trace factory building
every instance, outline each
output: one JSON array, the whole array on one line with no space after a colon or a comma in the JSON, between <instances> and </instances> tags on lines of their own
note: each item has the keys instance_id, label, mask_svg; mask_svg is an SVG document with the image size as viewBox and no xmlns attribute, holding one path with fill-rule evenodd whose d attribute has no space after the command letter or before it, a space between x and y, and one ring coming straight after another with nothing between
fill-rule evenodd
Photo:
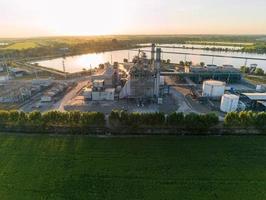
<instances>
[{"instance_id":1,"label":"factory building","mask_svg":"<svg viewBox=\"0 0 266 200\"><path fill-rule=\"evenodd\" d=\"M163 81L160 76L161 56L161 49L159 48L156 49L156 60L154 60L155 56L155 45L152 45L151 61L149 60L144 52L140 52L138 56L134 58L134 64L129 70L129 74L128 79L125 85L120 93L120 98L134 99L139 100L150 99L154 99L158 100L160 96L160 85Z\"/></svg>"},{"instance_id":2,"label":"factory building","mask_svg":"<svg viewBox=\"0 0 266 200\"><path fill-rule=\"evenodd\" d=\"M115 88L111 88L107 86L104 79L99 79L101 80L94 80L92 84L92 88L90 87L85 87L82 92L83 97L84 95L85 100L100 101L114 101L115 97Z\"/></svg>"},{"instance_id":3,"label":"factory building","mask_svg":"<svg viewBox=\"0 0 266 200\"><path fill-rule=\"evenodd\" d=\"M234 66L230 65L216 66L218 65L208 65L203 67L201 66L186 66L185 69L185 75L195 82L196 83L200 83L204 81L205 80L211 79L216 80L223 81L228 83L232 83L241 81L242 77L241 73L239 69L234 68Z\"/></svg>"},{"instance_id":4,"label":"factory building","mask_svg":"<svg viewBox=\"0 0 266 200\"><path fill-rule=\"evenodd\" d=\"M104 64L105 70L105 72L104 73L100 75L96 75L92 76L92 81L97 80L104 80L106 88L107 87L113 87L117 85L119 81L119 72L117 67L115 66L110 65L110 63L106 63Z\"/></svg>"}]
</instances>

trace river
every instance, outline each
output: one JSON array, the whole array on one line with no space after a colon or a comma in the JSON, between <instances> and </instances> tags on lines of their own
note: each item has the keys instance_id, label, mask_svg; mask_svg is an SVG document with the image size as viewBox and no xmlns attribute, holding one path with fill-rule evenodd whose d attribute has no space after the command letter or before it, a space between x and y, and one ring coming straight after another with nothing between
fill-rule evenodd
<instances>
[{"instance_id":1,"label":"river","mask_svg":"<svg viewBox=\"0 0 266 200\"><path fill-rule=\"evenodd\" d=\"M128 50L122 50L118 51L113 51L102 53L93 53L75 56L64 58L65 67L66 71L70 73L78 72L85 69L87 70L96 67L100 64L113 61L122 62L124 58L131 60L137 53L136 51ZM166 60L169 59L174 63L178 63L182 60L192 61L195 64L202 62L206 64L212 64L220 65L227 64L234 65L237 69L245 64L245 60L241 59L232 58L228 58L210 57L191 55L187 56L174 54L162 53L162 58ZM219 52L209 51L198 49L171 49L162 47L162 51L202 54L221 55L257 58L266 58L266 54L257 54L234 52ZM63 58L54 59L36 62L41 66L52 68L63 71ZM263 68L266 72L266 61L256 60L248 60L247 64L258 64L258 68L259 67ZM207 46L201 45L185 45L186 47L190 47L201 48ZM208 45L209 48L213 47L230 48L236 49L240 47L216 46L212 46ZM144 50L150 50L150 48L141 48ZM170 45L173 46L182 46L184 45ZM150 55L148 52L148 58Z\"/></svg>"}]
</instances>

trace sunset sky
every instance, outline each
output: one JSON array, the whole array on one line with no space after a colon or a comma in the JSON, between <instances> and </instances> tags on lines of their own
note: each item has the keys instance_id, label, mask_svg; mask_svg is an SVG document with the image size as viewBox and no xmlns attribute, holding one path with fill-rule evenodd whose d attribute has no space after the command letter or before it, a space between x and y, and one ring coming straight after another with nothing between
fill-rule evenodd
<instances>
[{"instance_id":1,"label":"sunset sky","mask_svg":"<svg viewBox=\"0 0 266 200\"><path fill-rule=\"evenodd\" d=\"M70 0L0 0L0 37L15 37L63 35L93 35L116 34L266 34L266 0L161 0Z\"/></svg>"}]
</instances>

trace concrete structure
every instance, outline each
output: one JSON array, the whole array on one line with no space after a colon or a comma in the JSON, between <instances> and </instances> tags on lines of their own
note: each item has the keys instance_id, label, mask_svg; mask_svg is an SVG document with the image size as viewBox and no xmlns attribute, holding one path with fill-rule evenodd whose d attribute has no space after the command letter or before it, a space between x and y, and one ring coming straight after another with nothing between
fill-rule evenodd
<instances>
[{"instance_id":1,"label":"concrete structure","mask_svg":"<svg viewBox=\"0 0 266 200\"><path fill-rule=\"evenodd\" d=\"M82 93L85 99L87 100L91 100L92 98L92 88L84 88L83 91L83 93Z\"/></svg>"},{"instance_id":2,"label":"concrete structure","mask_svg":"<svg viewBox=\"0 0 266 200\"><path fill-rule=\"evenodd\" d=\"M227 113L236 111L238 107L239 101L239 96L234 95L230 94L224 94L222 98L221 105L220 107L221 111Z\"/></svg>"},{"instance_id":3,"label":"concrete structure","mask_svg":"<svg viewBox=\"0 0 266 200\"><path fill-rule=\"evenodd\" d=\"M108 88L103 91L92 91L92 101L114 101L115 92L115 88Z\"/></svg>"},{"instance_id":4,"label":"concrete structure","mask_svg":"<svg viewBox=\"0 0 266 200\"><path fill-rule=\"evenodd\" d=\"M133 59L134 64L129 70L128 80L120 93L120 98L125 98L136 99L140 101L147 99L152 99L157 101L160 96L160 86L162 83L160 74L161 62L161 49L157 47L156 52L156 59L155 61L147 59L146 53L140 51L138 56ZM153 44L152 49L152 53L151 57L154 58L155 47Z\"/></svg>"},{"instance_id":5,"label":"concrete structure","mask_svg":"<svg viewBox=\"0 0 266 200\"><path fill-rule=\"evenodd\" d=\"M165 85L165 77L164 76L160 76L160 83L161 87L163 85Z\"/></svg>"},{"instance_id":6,"label":"concrete structure","mask_svg":"<svg viewBox=\"0 0 266 200\"><path fill-rule=\"evenodd\" d=\"M242 79L242 75L239 69L234 68L232 65L226 65L220 66L212 65L208 65L203 67L201 66L185 66L185 68L184 73L180 73L176 75L183 77L188 77L192 79L195 83L201 83L202 81L210 79L223 81L228 83L233 82L238 82Z\"/></svg>"},{"instance_id":7,"label":"concrete structure","mask_svg":"<svg viewBox=\"0 0 266 200\"><path fill-rule=\"evenodd\" d=\"M94 80L93 83L93 88L94 90L98 90L98 91L103 89L103 88L105 85L105 80L101 79L103 80Z\"/></svg>"},{"instance_id":8,"label":"concrete structure","mask_svg":"<svg viewBox=\"0 0 266 200\"><path fill-rule=\"evenodd\" d=\"M119 72L117 68L113 66L108 63L107 63L103 66L105 66L105 72L101 75L96 75L92 76L92 81L99 80L104 80L104 83L106 87L112 87L116 86L117 82L119 79Z\"/></svg>"},{"instance_id":9,"label":"concrete structure","mask_svg":"<svg viewBox=\"0 0 266 200\"><path fill-rule=\"evenodd\" d=\"M222 97L224 95L226 84L224 82L212 80L208 80L203 83L203 94L201 94L205 97Z\"/></svg>"}]
</instances>

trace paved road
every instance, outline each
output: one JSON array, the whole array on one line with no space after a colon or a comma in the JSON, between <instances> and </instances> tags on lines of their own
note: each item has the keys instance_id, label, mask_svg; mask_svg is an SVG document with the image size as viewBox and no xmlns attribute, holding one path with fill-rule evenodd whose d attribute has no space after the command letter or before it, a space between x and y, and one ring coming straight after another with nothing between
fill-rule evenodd
<instances>
[{"instance_id":1,"label":"paved road","mask_svg":"<svg viewBox=\"0 0 266 200\"><path fill-rule=\"evenodd\" d=\"M85 79L79 82L78 83L76 87L75 87L69 92L59 101L53 106L53 110L54 109L61 111L65 111L64 106L71 100L77 96L78 92L80 92L81 89L87 85L88 81L92 80L91 79L91 77L86 77Z\"/></svg>"}]
</instances>

